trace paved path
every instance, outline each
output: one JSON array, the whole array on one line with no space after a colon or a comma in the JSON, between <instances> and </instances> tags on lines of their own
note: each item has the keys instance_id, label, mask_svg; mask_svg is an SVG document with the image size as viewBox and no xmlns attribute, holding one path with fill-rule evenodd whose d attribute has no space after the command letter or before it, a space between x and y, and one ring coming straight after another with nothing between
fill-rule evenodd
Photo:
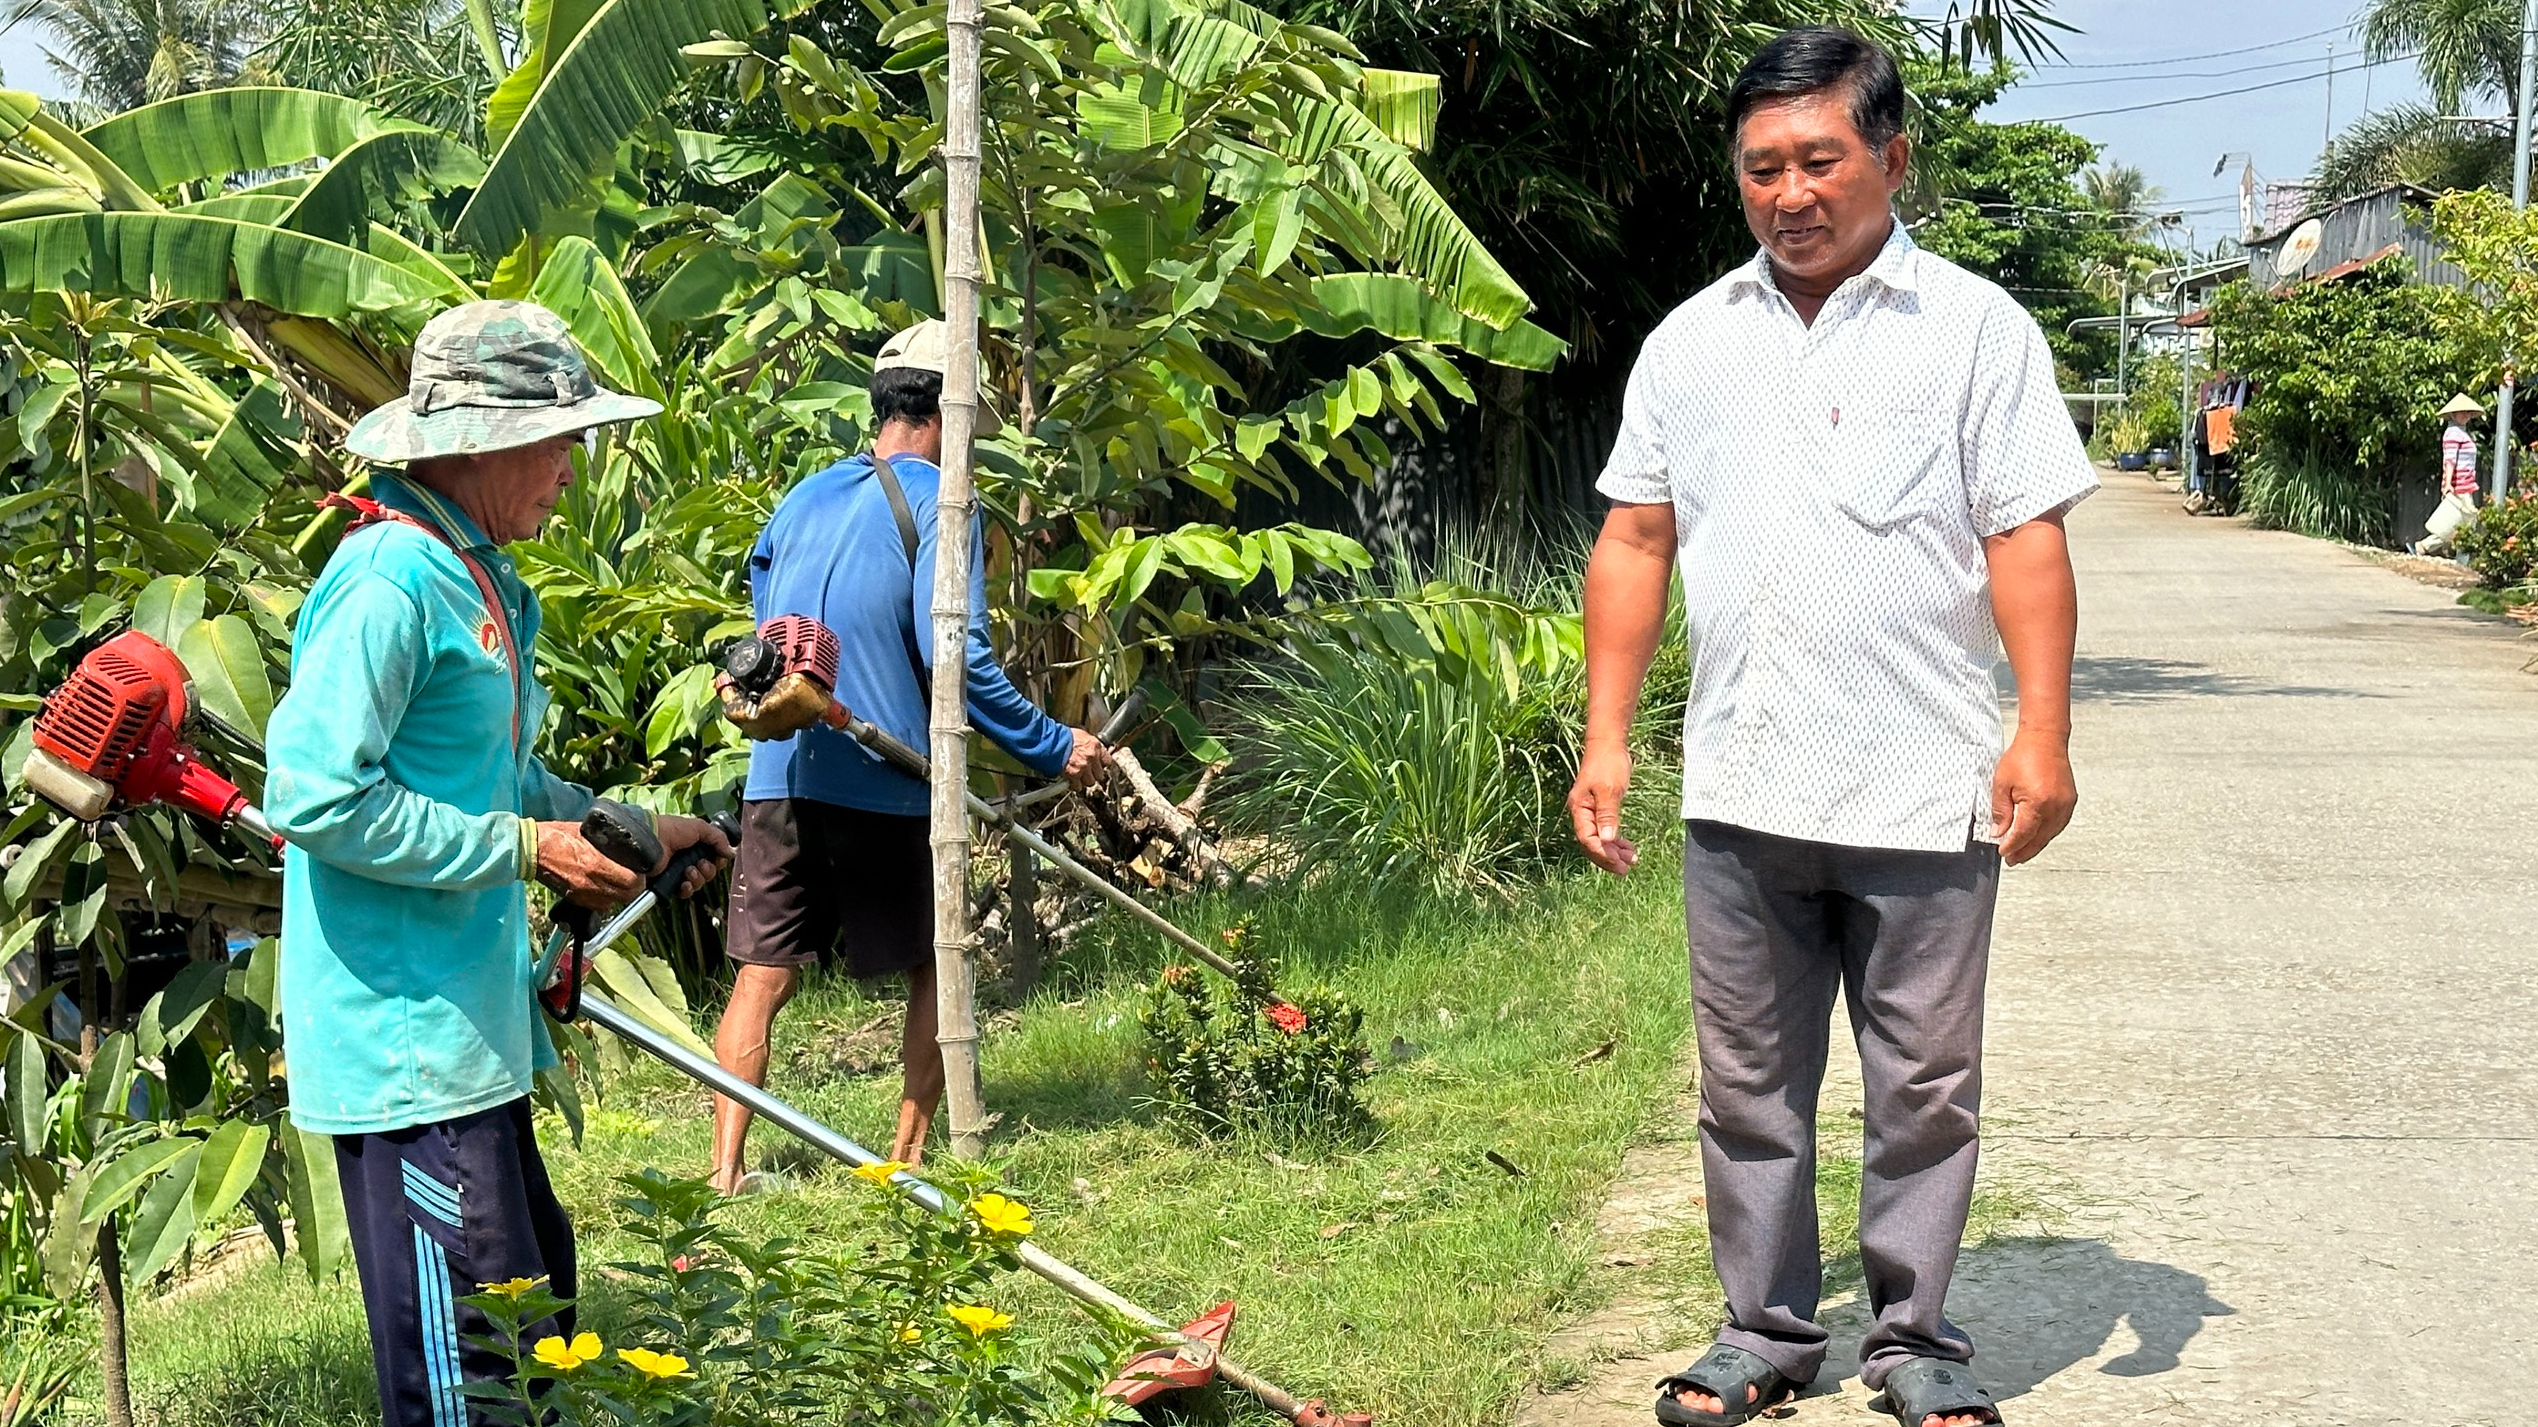
<instances>
[{"instance_id":1,"label":"paved path","mask_svg":"<svg viewBox=\"0 0 2538 1427\"><path fill-rule=\"evenodd\" d=\"M2173 495L2133 476L2116 476L2071 522L2083 596L2075 751L2083 798L2079 821L2042 862L2007 876L1991 990L1986 1177L2057 1205L2038 1231L1968 1253L1950 1307L1977 1339L1979 1368L2019 1427L2102 1427L2129 1423L2351 1427L2538 1424L2538 780L2538 643L2339 547L2179 513ZM1528 1404L1527 1423L1646 1423L1648 1361L1597 1368L1579 1388ZM1835 1371L1793 1417L1800 1423L1869 1422L1850 1359L1863 1318L1855 1302L1835 1302ZM1856 1075L1826 1092L1827 1138L1856 1098Z\"/></svg>"}]
</instances>

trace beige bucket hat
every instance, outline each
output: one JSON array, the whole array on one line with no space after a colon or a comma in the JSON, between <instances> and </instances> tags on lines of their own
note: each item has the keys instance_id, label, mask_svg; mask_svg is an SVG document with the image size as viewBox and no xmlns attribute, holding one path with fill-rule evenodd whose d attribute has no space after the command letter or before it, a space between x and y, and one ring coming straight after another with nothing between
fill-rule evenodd
<instances>
[{"instance_id":1,"label":"beige bucket hat","mask_svg":"<svg viewBox=\"0 0 2538 1427\"><path fill-rule=\"evenodd\" d=\"M2437 414L2444 417L2455 416L2481 416L2485 414L2484 406L2463 392L2454 396Z\"/></svg>"},{"instance_id":2,"label":"beige bucket hat","mask_svg":"<svg viewBox=\"0 0 2538 1427\"><path fill-rule=\"evenodd\" d=\"M892 335L874 358L873 370L910 369L946 376L951 351L947 324L940 319L928 319ZM1004 425L989 396L982 357L975 431L980 438L995 435Z\"/></svg>"},{"instance_id":3,"label":"beige bucket hat","mask_svg":"<svg viewBox=\"0 0 2538 1427\"><path fill-rule=\"evenodd\" d=\"M510 449L603 425L649 417L664 409L657 401L602 389L562 319L538 303L488 300L461 304L433 318L419 334L412 354L408 394L367 413L345 437L346 450L381 465Z\"/></svg>"}]
</instances>

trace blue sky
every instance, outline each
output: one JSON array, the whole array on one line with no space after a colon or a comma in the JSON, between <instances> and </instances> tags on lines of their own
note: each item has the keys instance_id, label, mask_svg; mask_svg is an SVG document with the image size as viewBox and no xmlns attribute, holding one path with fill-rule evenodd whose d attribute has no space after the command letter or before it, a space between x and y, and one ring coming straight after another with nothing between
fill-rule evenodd
<instances>
[{"instance_id":1,"label":"blue sky","mask_svg":"<svg viewBox=\"0 0 2538 1427\"><path fill-rule=\"evenodd\" d=\"M2140 167L2163 190L2167 209L2185 209L2198 248L2237 231L2237 158L2219 178L2211 172L2224 151L2251 152L2260 178L2291 181L2308 171L2328 133L2331 84L2333 126L2340 130L2366 111L2425 96L2410 63L2364 66L2349 24L2360 0L2060 0L2056 12L2082 32L2060 37L2062 63L2045 63L1985 115L2000 120L2056 119L2097 110L2156 104L2160 107L2066 119L2067 127L2103 145L2106 158ZM1914 0L1912 13L1940 14L1945 4ZM2223 96L2222 92L2255 85L2271 87Z\"/></svg>"},{"instance_id":2,"label":"blue sky","mask_svg":"<svg viewBox=\"0 0 2538 1427\"><path fill-rule=\"evenodd\" d=\"M47 98L61 98L65 91L49 64L42 57L39 25L29 20L0 33L0 86L30 91Z\"/></svg>"}]
</instances>

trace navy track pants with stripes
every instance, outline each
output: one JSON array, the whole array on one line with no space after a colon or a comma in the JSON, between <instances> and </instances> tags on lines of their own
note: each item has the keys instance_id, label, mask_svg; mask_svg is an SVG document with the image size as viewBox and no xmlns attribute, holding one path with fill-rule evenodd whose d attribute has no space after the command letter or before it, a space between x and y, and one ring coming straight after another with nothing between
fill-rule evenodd
<instances>
[{"instance_id":1,"label":"navy track pants with stripes","mask_svg":"<svg viewBox=\"0 0 2538 1427\"><path fill-rule=\"evenodd\" d=\"M513 1370L504 1357L469 1342L492 1331L484 1316L458 1302L488 1283L545 1278L555 1294L570 1299L578 1292L571 1224L557 1200L533 1135L529 1102L526 1098L460 1118L381 1133L334 1137L386 1427L482 1427L483 1413L471 1411L459 1385L508 1378ZM525 1341L572 1330L569 1309L561 1322L534 1328Z\"/></svg>"}]
</instances>

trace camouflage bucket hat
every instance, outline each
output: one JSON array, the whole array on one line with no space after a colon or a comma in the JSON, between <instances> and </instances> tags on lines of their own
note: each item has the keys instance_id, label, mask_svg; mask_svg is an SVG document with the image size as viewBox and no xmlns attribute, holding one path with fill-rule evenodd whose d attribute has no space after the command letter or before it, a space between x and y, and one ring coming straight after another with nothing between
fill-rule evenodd
<instances>
[{"instance_id":1,"label":"camouflage bucket hat","mask_svg":"<svg viewBox=\"0 0 2538 1427\"><path fill-rule=\"evenodd\" d=\"M650 417L663 409L657 402L600 388L564 321L541 305L519 301L477 301L456 306L429 321L413 349L408 394L368 413L347 434L344 447L354 455L382 464L401 464L431 457L474 454L515 448L607 424Z\"/></svg>"}]
</instances>

